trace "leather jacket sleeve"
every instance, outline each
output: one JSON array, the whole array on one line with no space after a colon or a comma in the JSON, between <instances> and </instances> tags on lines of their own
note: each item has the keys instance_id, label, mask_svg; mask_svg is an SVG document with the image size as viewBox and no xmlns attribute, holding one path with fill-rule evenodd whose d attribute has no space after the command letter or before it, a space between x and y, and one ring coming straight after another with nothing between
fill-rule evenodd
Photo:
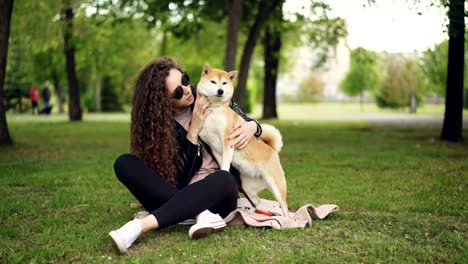
<instances>
[{"instance_id":1,"label":"leather jacket sleeve","mask_svg":"<svg viewBox=\"0 0 468 264\"><path fill-rule=\"evenodd\" d=\"M177 187L181 188L185 186L189 183L196 171L198 171L201 166L202 162L202 158L200 154L202 145L200 142L198 145L191 142L186 138L187 132L181 125L176 122L176 130L177 140L179 143L178 156L176 161L177 175Z\"/></svg>"},{"instance_id":2,"label":"leather jacket sleeve","mask_svg":"<svg viewBox=\"0 0 468 264\"><path fill-rule=\"evenodd\" d=\"M238 106L232 98L230 104L231 109L232 109L238 114L246 121L254 121L257 125L257 130L255 134L254 133L255 137L260 137L262 133L262 129L258 121L247 116Z\"/></svg>"}]
</instances>

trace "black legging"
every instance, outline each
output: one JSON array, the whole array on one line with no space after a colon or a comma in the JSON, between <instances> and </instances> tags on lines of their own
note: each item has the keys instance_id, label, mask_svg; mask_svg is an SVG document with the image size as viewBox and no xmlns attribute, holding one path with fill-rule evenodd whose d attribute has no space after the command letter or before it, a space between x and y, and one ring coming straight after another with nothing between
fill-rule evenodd
<instances>
[{"instance_id":1,"label":"black legging","mask_svg":"<svg viewBox=\"0 0 468 264\"><path fill-rule=\"evenodd\" d=\"M155 172L141 160L135 156L130 154L123 154L115 160L114 169L117 177L129 190L142 205L145 209L155 216L159 224L159 228L163 228L180 222L193 217L207 209L214 213L219 213L224 219L231 211L236 210L238 194L237 184L233 175L227 171L219 170L209 175L204 179L180 189L178 189Z\"/></svg>"}]
</instances>

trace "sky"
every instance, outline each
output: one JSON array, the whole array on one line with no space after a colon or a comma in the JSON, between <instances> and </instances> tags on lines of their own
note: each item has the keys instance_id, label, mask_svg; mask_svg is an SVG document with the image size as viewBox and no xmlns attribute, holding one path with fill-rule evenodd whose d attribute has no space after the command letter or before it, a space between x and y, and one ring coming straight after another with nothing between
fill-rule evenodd
<instances>
[{"instance_id":1,"label":"sky","mask_svg":"<svg viewBox=\"0 0 468 264\"><path fill-rule=\"evenodd\" d=\"M423 51L446 39L448 34L444 32L446 30L445 11L437 7L430 7L423 5L420 7L415 7L412 3L417 0L377 0L375 4L370 7L367 4L367 0L323 0L332 7L331 16L334 17L338 16L344 18L348 24L348 35L347 42L350 48L362 47L367 49L376 51L399 52L404 52ZM308 0L291 0L286 2L292 9L300 3L308 2ZM430 3L430 0L423 0L419 2ZM366 4L365 8L362 4ZM417 14L421 11L421 15Z\"/></svg>"}]
</instances>

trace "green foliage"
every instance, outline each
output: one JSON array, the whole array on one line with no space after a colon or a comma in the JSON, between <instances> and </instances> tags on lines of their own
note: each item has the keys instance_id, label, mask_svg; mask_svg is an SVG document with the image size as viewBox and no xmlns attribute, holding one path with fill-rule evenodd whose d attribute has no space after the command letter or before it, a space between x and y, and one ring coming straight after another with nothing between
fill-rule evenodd
<instances>
[{"instance_id":1,"label":"green foliage","mask_svg":"<svg viewBox=\"0 0 468 264\"><path fill-rule=\"evenodd\" d=\"M21 1L15 4L14 9L6 85L6 90L20 88L26 90L32 85L41 86L47 80L61 87L62 95L67 96L67 86L63 45L62 21L59 15L64 4L72 6L75 12L73 42L76 48L76 69L81 95L88 97L82 101L87 109L93 109L92 99L95 95L96 85L102 81L103 76L109 76L112 80L112 93L117 94L119 102L131 102L133 80L139 69L156 56L167 55L175 57L192 76L193 84L198 81L202 65L206 63L221 69L223 64L226 34L226 16L225 3L221 1L139 1L125 0L116 2L108 0L98 1L73 0L71 1ZM315 49L328 50L328 45L346 34L344 21L337 19L328 20L327 13L330 9L327 4L311 2L306 4L292 14L296 19L288 19L288 23L277 23L284 33L283 49L280 66L284 72L290 63L287 49L305 43L311 43ZM255 1L243 1L242 21L239 34L239 43L244 43L259 3ZM255 104L263 99L263 66L252 63L255 73L251 73L249 83L255 83L250 89L250 103ZM165 32L167 37L164 50L161 38ZM238 46L238 59L242 54L243 44ZM35 10L36 14L32 17L29 10ZM310 13L303 12L306 8ZM101 100L107 100L105 95ZM110 103L103 101L103 105Z\"/></svg>"},{"instance_id":2,"label":"green foliage","mask_svg":"<svg viewBox=\"0 0 468 264\"><path fill-rule=\"evenodd\" d=\"M428 49L423 53L423 57L421 59L421 68L427 82L427 87L428 91L433 92L440 96L445 96L447 73L448 51L448 40L447 40L437 45L432 49Z\"/></svg>"},{"instance_id":3,"label":"green foliage","mask_svg":"<svg viewBox=\"0 0 468 264\"><path fill-rule=\"evenodd\" d=\"M318 100L318 98L323 92L325 85L325 84L321 78L315 72L311 72L307 77L300 82L299 87L297 92L297 96L296 100L299 102L314 102Z\"/></svg>"},{"instance_id":4,"label":"green foliage","mask_svg":"<svg viewBox=\"0 0 468 264\"><path fill-rule=\"evenodd\" d=\"M331 6L321 1L307 1L295 4L293 10L288 12L284 9L283 19L280 28L282 35L282 46L280 64L280 72L284 72L290 69L290 66L294 64L295 60L291 58L291 52L300 47L310 47L316 55L316 59L313 63L313 68L318 68L325 67L328 60L333 54L334 50L341 40L345 39L348 34L346 21L338 17L330 17Z\"/></svg>"},{"instance_id":5,"label":"green foliage","mask_svg":"<svg viewBox=\"0 0 468 264\"><path fill-rule=\"evenodd\" d=\"M245 110L246 113L250 113L254 109L257 104L262 104L263 100L264 92L264 70L263 63L260 63L260 61L256 61L256 63L252 63L250 70L249 77L247 84L246 99L246 107L249 107L249 111ZM262 48L262 46L258 46L257 50Z\"/></svg>"},{"instance_id":6,"label":"green foliage","mask_svg":"<svg viewBox=\"0 0 468 264\"><path fill-rule=\"evenodd\" d=\"M102 85L102 111L105 112L118 112L123 111L123 106L122 99L118 97L119 88L114 82L115 79L110 77L111 76L106 76L103 78Z\"/></svg>"},{"instance_id":7,"label":"green foliage","mask_svg":"<svg viewBox=\"0 0 468 264\"><path fill-rule=\"evenodd\" d=\"M120 20L114 21L112 17L99 14L97 10L93 15L89 16L82 15L76 19L82 28L76 38L79 40L77 54L77 67L78 75L82 84L81 91L95 94L96 86L98 82L104 83L106 76L112 79L113 84L106 89L116 89L112 93L117 94L121 97L118 101L127 102L131 96L134 77L143 66L152 59L151 52L151 40L155 36L145 27L143 19ZM102 106L107 105L111 105L115 101L105 102L108 98L102 94ZM102 91L104 94L104 84Z\"/></svg>"},{"instance_id":8,"label":"green foliage","mask_svg":"<svg viewBox=\"0 0 468 264\"><path fill-rule=\"evenodd\" d=\"M365 91L373 93L377 90L379 83L379 78L376 67L377 54L360 47L351 51L351 63L350 68L347 74L343 80L340 84L340 89L346 94L350 96L354 96L363 95Z\"/></svg>"},{"instance_id":9,"label":"green foliage","mask_svg":"<svg viewBox=\"0 0 468 264\"><path fill-rule=\"evenodd\" d=\"M468 225L466 221L466 183L468 179L466 158L468 147L466 142L459 145L448 144L433 139L438 133L437 129L406 130L383 128L376 129L360 123L286 122L273 123L283 132L285 145L281 153L281 161L288 180L288 204L293 209L308 203L316 205L332 203L340 205L340 211L323 221L314 220L311 227L295 230L281 230L239 227L228 227L222 232L197 241L188 240L188 226L177 226L151 232L138 239L125 257L117 255L108 237L108 232L126 223L138 209L133 209L128 205L136 200L114 175L113 164L117 156L128 151L129 131L128 115L114 115L118 120L110 120L108 115L88 115L82 123L62 122L67 119L55 120L55 116L45 119L28 119L16 116L9 117L12 132L17 140L15 148L0 148L0 191L3 195L0 202L2 225L0 233L0 263L7 263L152 263L156 262L185 263L199 262L204 263L299 263L318 262L343 263L412 262L435 263L467 263ZM260 197L273 199L269 192L261 192Z\"/></svg>"},{"instance_id":10,"label":"green foliage","mask_svg":"<svg viewBox=\"0 0 468 264\"><path fill-rule=\"evenodd\" d=\"M102 81L101 94L101 112L119 112L123 111L123 101L122 97L117 96L121 89L115 85L114 79L109 76L104 76ZM96 112L97 108L96 103L96 98L95 94L91 94L85 95L83 103L88 112Z\"/></svg>"},{"instance_id":11,"label":"green foliage","mask_svg":"<svg viewBox=\"0 0 468 264\"><path fill-rule=\"evenodd\" d=\"M209 22L207 21L204 26L204 30L197 33L192 34L190 39L186 39L178 38L171 33L167 34L167 45L166 54L157 54L160 56L164 55L176 58L186 72L187 71L190 75L192 83L198 83L202 70L204 64L208 64L213 68L223 69L225 38L226 30L219 30L219 23Z\"/></svg>"},{"instance_id":12,"label":"green foliage","mask_svg":"<svg viewBox=\"0 0 468 264\"><path fill-rule=\"evenodd\" d=\"M446 91L448 55L448 40L446 40L425 51L421 60L421 69L424 75L427 84L427 90L436 94L440 96L445 96ZM464 108L468 108L468 67L465 65L468 65L468 56L465 55L468 54L468 31L465 35L465 53L464 82L464 95L465 93Z\"/></svg>"},{"instance_id":13,"label":"green foliage","mask_svg":"<svg viewBox=\"0 0 468 264\"><path fill-rule=\"evenodd\" d=\"M109 93L118 95L120 102L130 102L131 90L133 80L139 69L152 59L152 40L155 34L145 27L145 22L141 19L135 18L129 19L129 15L104 0L99 3L92 1L70 1L75 11L74 28L75 34L73 39L76 49L76 69L81 95L95 94L95 86L99 81L103 82L102 76L109 76L112 80L113 85L107 88L116 90ZM63 95L67 93L67 86L64 55L63 40L59 15L62 5L61 1L21 1L16 4L12 21L12 29L9 53L7 80L6 89L28 89L32 84L40 87L47 80L60 85ZM86 107L91 109L91 98L82 101ZM102 102L103 105L111 105L118 101L112 99L112 102ZM122 109L112 105L109 109ZM25 10L35 10L33 17L30 12ZM102 96L103 100L107 100L108 96Z\"/></svg>"},{"instance_id":14,"label":"green foliage","mask_svg":"<svg viewBox=\"0 0 468 264\"><path fill-rule=\"evenodd\" d=\"M42 55L42 58L50 55L50 50L59 48L61 44L61 37L59 24L54 18L60 10L58 1L15 1L11 24L10 42L8 54L6 81L5 89L13 88L19 84L24 89L28 89L32 85L42 85L47 78L50 62L38 58L37 55ZM63 56L63 49L56 51L60 52L58 56ZM31 15L31 10L36 10L35 14Z\"/></svg>"},{"instance_id":15,"label":"green foliage","mask_svg":"<svg viewBox=\"0 0 468 264\"><path fill-rule=\"evenodd\" d=\"M5 103L6 111L13 110L17 112L25 112L29 110L31 103L30 104L29 94L29 90L24 88L10 88L4 91L4 99Z\"/></svg>"},{"instance_id":16,"label":"green foliage","mask_svg":"<svg viewBox=\"0 0 468 264\"><path fill-rule=\"evenodd\" d=\"M419 103L421 103L424 92L424 86L422 74L420 71L417 60L413 58L407 58L402 55L390 54L392 55L383 56L383 64L384 76L381 81L380 88L376 96L376 100L379 107L384 107L397 108L409 106L411 94L415 94Z\"/></svg>"},{"instance_id":17,"label":"green foliage","mask_svg":"<svg viewBox=\"0 0 468 264\"><path fill-rule=\"evenodd\" d=\"M85 109L89 112L96 112L96 99L94 95L85 95L83 101L83 105Z\"/></svg>"}]
</instances>

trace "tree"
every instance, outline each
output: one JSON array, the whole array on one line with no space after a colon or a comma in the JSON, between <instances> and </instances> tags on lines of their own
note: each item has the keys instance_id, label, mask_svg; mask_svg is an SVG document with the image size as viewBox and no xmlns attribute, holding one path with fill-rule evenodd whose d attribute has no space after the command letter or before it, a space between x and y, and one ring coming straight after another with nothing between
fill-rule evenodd
<instances>
[{"instance_id":1,"label":"tree","mask_svg":"<svg viewBox=\"0 0 468 264\"><path fill-rule=\"evenodd\" d=\"M75 45L73 41L73 23L74 11L72 7L68 5L65 5L62 12L62 18L64 22L63 34L64 42L64 50L65 54L68 84L69 101L68 108L68 112L70 121L82 121L82 112L80 100L80 94L78 82L76 75L75 56Z\"/></svg>"},{"instance_id":2,"label":"tree","mask_svg":"<svg viewBox=\"0 0 468 264\"><path fill-rule=\"evenodd\" d=\"M323 92L325 85L324 81L315 72L311 72L306 78L301 81L297 94L297 101L302 102L313 102L317 101L318 98Z\"/></svg>"},{"instance_id":3,"label":"tree","mask_svg":"<svg viewBox=\"0 0 468 264\"><path fill-rule=\"evenodd\" d=\"M404 71L403 80L404 84L409 94L409 99L410 113L416 113L416 109L418 101L421 101L422 96L424 92L423 78L420 69L419 64L417 59L407 59L403 66L403 73Z\"/></svg>"},{"instance_id":4,"label":"tree","mask_svg":"<svg viewBox=\"0 0 468 264\"><path fill-rule=\"evenodd\" d=\"M65 80L65 75L64 66L65 64L64 55L61 51L63 50L62 43L48 43L45 47L33 52L30 56L33 57L33 70L30 75L34 77L32 79L40 81L48 80L52 83L56 97L57 101L58 111L60 113L64 113L64 97L62 89L62 84ZM22 54L21 59L27 56L27 54ZM50 39L49 42L53 42Z\"/></svg>"},{"instance_id":5,"label":"tree","mask_svg":"<svg viewBox=\"0 0 468 264\"><path fill-rule=\"evenodd\" d=\"M10 29L10 24L13 7L13 0L2 0L0 3L0 145L8 145L12 144L12 142L9 131L6 119L6 110L4 104L3 94L6 69L7 62L8 48Z\"/></svg>"},{"instance_id":6,"label":"tree","mask_svg":"<svg viewBox=\"0 0 468 264\"><path fill-rule=\"evenodd\" d=\"M264 87L263 110L263 114L262 118L266 119L269 118L278 118L276 99L276 87L279 70L280 53L282 44L280 25L274 22L270 22L265 29L263 44L264 48ZM275 10L273 16L273 21L282 21L283 12L282 11L282 6L278 6Z\"/></svg>"},{"instance_id":7,"label":"tree","mask_svg":"<svg viewBox=\"0 0 468 264\"><path fill-rule=\"evenodd\" d=\"M426 80L427 90L436 94L439 96L445 96L447 79L448 50L448 40L446 40L425 51L421 60L421 69L424 74ZM464 91L465 97L464 104L464 108L468 108L468 83L464 81ZM468 45L466 45L467 39L468 41L467 34L468 32L465 32L465 54L468 54ZM468 67L464 67L464 80L466 80L468 76ZM468 57L465 55L464 62L465 66L468 62Z\"/></svg>"},{"instance_id":8,"label":"tree","mask_svg":"<svg viewBox=\"0 0 468 264\"><path fill-rule=\"evenodd\" d=\"M241 61L239 68L239 72L238 83L235 96L235 100L241 109L245 107L246 87L251 61L255 46L264 24L270 17L274 11L278 6L282 6L283 0L275 0L269 1L263 0L259 2L257 9L257 14L255 20L250 28L247 40L244 46Z\"/></svg>"},{"instance_id":9,"label":"tree","mask_svg":"<svg viewBox=\"0 0 468 264\"><path fill-rule=\"evenodd\" d=\"M448 41L444 41L437 45L432 49L428 49L423 53L423 57L421 59L421 69L427 81L427 90L433 92L440 96L444 96L445 92L447 77L447 71L448 49Z\"/></svg>"},{"instance_id":10,"label":"tree","mask_svg":"<svg viewBox=\"0 0 468 264\"><path fill-rule=\"evenodd\" d=\"M238 34L240 25L240 21L242 12L242 0L226 0L226 7L228 14L228 25L226 43L225 61L224 66L224 70L231 71L235 69L236 65L237 44L238 40Z\"/></svg>"},{"instance_id":11,"label":"tree","mask_svg":"<svg viewBox=\"0 0 468 264\"><path fill-rule=\"evenodd\" d=\"M460 142L462 139L463 111L464 61L464 38L465 34L464 11L464 0L451 0L449 4L449 9L448 13L449 21L449 38L448 61L447 73L446 94L446 100L443 126L441 135L441 139L454 142Z\"/></svg>"},{"instance_id":12,"label":"tree","mask_svg":"<svg viewBox=\"0 0 468 264\"><path fill-rule=\"evenodd\" d=\"M361 104L361 111L363 111L363 96L365 91L375 91L378 85L379 77L376 68L376 63L377 55L374 53L363 48L359 47L351 51L351 65L349 70L342 82L340 84L340 89L346 94L350 96L355 96L359 95Z\"/></svg>"},{"instance_id":13,"label":"tree","mask_svg":"<svg viewBox=\"0 0 468 264\"><path fill-rule=\"evenodd\" d=\"M447 14L449 22L448 28L449 38L447 73L446 89L445 96L446 100L445 107L444 120L440 139L453 142L458 142L462 141L463 109L464 66L464 57L465 25L464 18L466 15L464 5L466 0L434 0L428 5L441 4L449 9ZM377 0L367 0L369 4L375 3ZM419 1L414 1L414 3L419 3Z\"/></svg>"},{"instance_id":14,"label":"tree","mask_svg":"<svg viewBox=\"0 0 468 264\"><path fill-rule=\"evenodd\" d=\"M423 79L419 70L417 60L414 58L396 54L382 54L382 59L384 66L382 70L383 77L379 86L379 89L376 95L376 100L379 107L386 107L395 108L406 107L410 105L410 99L412 95L415 98L420 98L422 94Z\"/></svg>"},{"instance_id":15,"label":"tree","mask_svg":"<svg viewBox=\"0 0 468 264\"><path fill-rule=\"evenodd\" d=\"M63 47L63 42L60 31L60 21L55 19L60 9L60 1L16 1L13 11L14 15L11 22L11 31L6 80L5 89L20 89L24 92L27 93L31 85L36 85L40 86L47 80L51 81L57 98L58 107L60 112L63 95L61 91L62 84L65 78ZM36 10L34 16L31 16L30 10Z\"/></svg>"},{"instance_id":16,"label":"tree","mask_svg":"<svg viewBox=\"0 0 468 264\"><path fill-rule=\"evenodd\" d=\"M22 102L22 97L29 98L29 87L31 85L28 72L33 72L32 64L28 60L24 60L22 56L23 53L28 53L26 43L21 43L24 38L25 37L15 33L15 21L20 14L17 11L22 2L16 2L12 11L15 15L11 18L10 27L10 33L8 49L8 58L5 76L3 97L5 105L5 112L9 111L10 109L14 111L24 112L26 108Z\"/></svg>"},{"instance_id":17,"label":"tree","mask_svg":"<svg viewBox=\"0 0 468 264\"><path fill-rule=\"evenodd\" d=\"M287 68L288 60L287 50L292 50L301 45L307 45L313 49L318 58L313 65L313 68L323 67L333 50L338 44L340 39L347 35L346 24L344 20L340 18L336 18L330 19L327 12L331 9L327 4L320 2L312 1L305 5L298 5L297 10L284 14L281 5L277 6L264 31L264 39L263 43L264 53L264 79L263 118L276 118L276 83L280 70L280 59L284 68ZM310 87L303 87L302 91L306 94L310 94ZM312 98L316 96L317 91L314 90ZM284 18L286 16L294 19L289 20ZM286 49L282 47L286 44Z\"/></svg>"}]
</instances>

